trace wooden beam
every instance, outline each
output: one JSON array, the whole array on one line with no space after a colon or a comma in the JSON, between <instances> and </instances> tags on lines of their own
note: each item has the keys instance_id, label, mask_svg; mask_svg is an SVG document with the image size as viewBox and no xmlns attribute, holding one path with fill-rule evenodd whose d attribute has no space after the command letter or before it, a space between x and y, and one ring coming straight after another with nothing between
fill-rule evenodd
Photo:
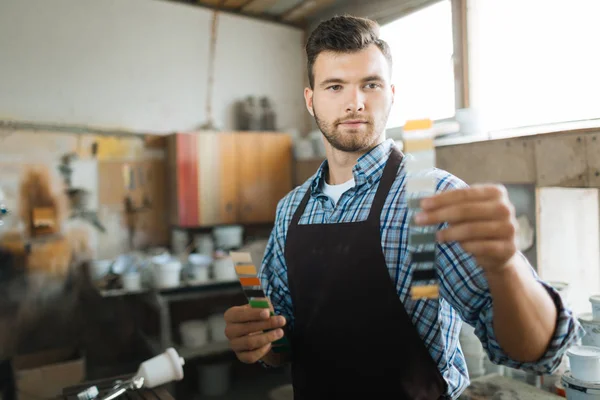
<instances>
[{"instance_id":1,"label":"wooden beam","mask_svg":"<svg viewBox=\"0 0 600 400\"><path fill-rule=\"evenodd\" d=\"M247 4L246 6L242 7L242 11L247 13L258 14L262 13L268 8L277 3L278 0L254 0Z\"/></svg>"},{"instance_id":2,"label":"wooden beam","mask_svg":"<svg viewBox=\"0 0 600 400\"><path fill-rule=\"evenodd\" d=\"M248 1L249 0L226 0L223 7L236 9L240 8L245 5Z\"/></svg>"},{"instance_id":3,"label":"wooden beam","mask_svg":"<svg viewBox=\"0 0 600 400\"><path fill-rule=\"evenodd\" d=\"M335 0L304 0L304 1L281 15L280 18L283 21L292 22L296 22L305 18L314 13L318 10L323 8L333 3Z\"/></svg>"},{"instance_id":4,"label":"wooden beam","mask_svg":"<svg viewBox=\"0 0 600 400\"><path fill-rule=\"evenodd\" d=\"M245 16L253 19L272 22L278 23L285 26L303 29L304 27L298 23L282 21L276 16L261 13L257 13L247 12L242 8L231 8L231 9L222 10L234 15ZM186 5L194 7L199 7L213 10L220 8L217 6L203 3L191 2L191 0L160 0L162 1L185 4Z\"/></svg>"},{"instance_id":5,"label":"wooden beam","mask_svg":"<svg viewBox=\"0 0 600 400\"><path fill-rule=\"evenodd\" d=\"M468 34L467 7L467 0L452 0L452 25L453 33L454 55L455 96L455 109L470 107L469 69Z\"/></svg>"}]
</instances>

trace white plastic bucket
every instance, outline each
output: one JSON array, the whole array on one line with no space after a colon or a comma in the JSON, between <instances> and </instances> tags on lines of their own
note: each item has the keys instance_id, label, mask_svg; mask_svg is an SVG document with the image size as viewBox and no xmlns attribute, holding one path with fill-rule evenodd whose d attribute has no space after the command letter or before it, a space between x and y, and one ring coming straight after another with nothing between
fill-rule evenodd
<instances>
[{"instance_id":1,"label":"white plastic bucket","mask_svg":"<svg viewBox=\"0 0 600 400\"><path fill-rule=\"evenodd\" d=\"M218 364L202 364L198 366L199 380L199 388L202 395L207 396L222 396L229 390L231 378L231 363L220 363Z\"/></svg>"},{"instance_id":2,"label":"white plastic bucket","mask_svg":"<svg viewBox=\"0 0 600 400\"><path fill-rule=\"evenodd\" d=\"M595 384L587 382L574 378L571 372L567 372L561 377L561 382L566 392L567 400L595 400L600 399L600 384Z\"/></svg>"},{"instance_id":3,"label":"white plastic bucket","mask_svg":"<svg viewBox=\"0 0 600 400\"><path fill-rule=\"evenodd\" d=\"M155 284L157 288L167 288L176 287L180 285L181 277L181 272L182 266L180 261L174 258L170 258L167 260L160 260L157 262L153 260Z\"/></svg>"},{"instance_id":4,"label":"white plastic bucket","mask_svg":"<svg viewBox=\"0 0 600 400\"><path fill-rule=\"evenodd\" d=\"M196 248L197 253L212 257L214 252L214 241L211 234L199 234L194 237L194 244Z\"/></svg>"},{"instance_id":5,"label":"white plastic bucket","mask_svg":"<svg viewBox=\"0 0 600 400\"><path fill-rule=\"evenodd\" d=\"M224 314L220 313L209 316L208 320L209 330L209 334L212 341L215 342L227 341L227 338L225 334L225 330L226 324L224 318Z\"/></svg>"},{"instance_id":6,"label":"white plastic bucket","mask_svg":"<svg viewBox=\"0 0 600 400\"><path fill-rule=\"evenodd\" d=\"M124 290L129 291L137 291L141 290L141 274L138 272L130 272L122 275L121 277Z\"/></svg>"},{"instance_id":7,"label":"white plastic bucket","mask_svg":"<svg viewBox=\"0 0 600 400\"><path fill-rule=\"evenodd\" d=\"M600 295L594 295L589 298L589 300L592 306L592 314L594 319L599 320L600 320Z\"/></svg>"},{"instance_id":8,"label":"white plastic bucket","mask_svg":"<svg viewBox=\"0 0 600 400\"><path fill-rule=\"evenodd\" d=\"M218 249L228 250L242 247L243 243L243 227L238 225L231 225L229 226L220 226L214 228L213 232L215 239L215 244Z\"/></svg>"},{"instance_id":9,"label":"white plastic bucket","mask_svg":"<svg viewBox=\"0 0 600 400\"><path fill-rule=\"evenodd\" d=\"M585 313L578 316L579 321L586 333L581 340L583 346L591 346L600 347L600 320L594 319L592 313Z\"/></svg>"},{"instance_id":10,"label":"white plastic bucket","mask_svg":"<svg viewBox=\"0 0 600 400\"><path fill-rule=\"evenodd\" d=\"M211 265L213 260L212 257L202 254L190 254L188 257L191 279L194 282L201 283L209 281L209 268Z\"/></svg>"},{"instance_id":11,"label":"white plastic bucket","mask_svg":"<svg viewBox=\"0 0 600 400\"><path fill-rule=\"evenodd\" d=\"M208 325L206 321L198 320L190 320L184 322L180 324L180 332L183 346L190 348L196 348L204 346L208 343Z\"/></svg>"},{"instance_id":12,"label":"white plastic bucket","mask_svg":"<svg viewBox=\"0 0 600 400\"><path fill-rule=\"evenodd\" d=\"M567 350L567 356L568 356L572 375L574 379L592 383L600 383L600 348L591 346L573 346Z\"/></svg>"},{"instance_id":13,"label":"white plastic bucket","mask_svg":"<svg viewBox=\"0 0 600 400\"><path fill-rule=\"evenodd\" d=\"M219 281L234 281L238 279L235 270L234 263L230 257L227 256L225 257L216 258L213 263L213 270L214 280Z\"/></svg>"}]
</instances>

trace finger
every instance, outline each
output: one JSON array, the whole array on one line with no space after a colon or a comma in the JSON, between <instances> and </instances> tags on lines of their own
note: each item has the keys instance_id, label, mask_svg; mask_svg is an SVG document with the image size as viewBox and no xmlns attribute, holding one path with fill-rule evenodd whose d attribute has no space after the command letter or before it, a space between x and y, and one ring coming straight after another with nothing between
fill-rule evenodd
<instances>
[{"instance_id":1,"label":"finger","mask_svg":"<svg viewBox=\"0 0 600 400\"><path fill-rule=\"evenodd\" d=\"M265 321L260 321L241 323L233 323L227 324L225 331L225 335L230 339L234 339L239 337L266 330L280 328L286 325L286 319L282 316L274 316Z\"/></svg>"},{"instance_id":2,"label":"finger","mask_svg":"<svg viewBox=\"0 0 600 400\"><path fill-rule=\"evenodd\" d=\"M268 309L252 308L248 305L241 306L235 306L230 308L225 312L224 317L225 321L229 323L242 323L247 322L264 320L268 319L270 315L270 311Z\"/></svg>"},{"instance_id":3,"label":"finger","mask_svg":"<svg viewBox=\"0 0 600 400\"><path fill-rule=\"evenodd\" d=\"M432 210L460 203L476 202L502 198L506 192L506 190L503 185L483 184L478 185L474 185L468 188L451 190L440 193L424 199L421 202L421 208L424 210Z\"/></svg>"},{"instance_id":4,"label":"finger","mask_svg":"<svg viewBox=\"0 0 600 400\"><path fill-rule=\"evenodd\" d=\"M455 225L451 225L447 228L439 231L436 234L438 241L443 242L456 242L493 239L510 238L514 236L516 229L514 225L510 222L500 221L486 221L484 222L468 222Z\"/></svg>"},{"instance_id":5,"label":"finger","mask_svg":"<svg viewBox=\"0 0 600 400\"><path fill-rule=\"evenodd\" d=\"M271 349L271 345L270 343L260 348L252 351L238 352L236 354L239 360L245 363L250 364L255 363L266 355Z\"/></svg>"},{"instance_id":6,"label":"finger","mask_svg":"<svg viewBox=\"0 0 600 400\"><path fill-rule=\"evenodd\" d=\"M484 240L479 241L470 241L461 243L462 249L476 257L481 256L489 258L503 259L513 255L516 251L516 245L514 241Z\"/></svg>"},{"instance_id":7,"label":"finger","mask_svg":"<svg viewBox=\"0 0 600 400\"><path fill-rule=\"evenodd\" d=\"M429 225L438 224L446 222L450 224L456 224L470 221L502 219L511 217L512 208L504 202L490 201L481 202L467 203L452 205L430 211L424 211L420 212L415 215L415 222L420 225Z\"/></svg>"},{"instance_id":8,"label":"finger","mask_svg":"<svg viewBox=\"0 0 600 400\"><path fill-rule=\"evenodd\" d=\"M271 331L253 335L248 335L231 340L230 341L230 346L234 352L242 352L253 351L258 349L266 345L283 337L283 329L276 329Z\"/></svg>"}]
</instances>

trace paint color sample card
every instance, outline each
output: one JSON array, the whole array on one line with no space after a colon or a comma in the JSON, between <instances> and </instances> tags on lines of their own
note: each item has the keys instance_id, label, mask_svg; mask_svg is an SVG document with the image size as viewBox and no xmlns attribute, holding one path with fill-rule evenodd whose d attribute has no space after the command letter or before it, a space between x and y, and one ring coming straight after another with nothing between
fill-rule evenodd
<instances>
[{"instance_id":1,"label":"paint color sample card","mask_svg":"<svg viewBox=\"0 0 600 400\"><path fill-rule=\"evenodd\" d=\"M258 270L252 261L250 253L242 252L229 252L234 265L235 271L242 287L243 292L252 308L260 308L271 309L271 303L261 286L260 280L258 277ZM289 344L285 336L280 339L272 343L272 348L275 353L286 351L289 349ZM270 315L274 315L273 310Z\"/></svg>"},{"instance_id":2,"label":"paint color sample card","mask_svg":"<svg viewBox=\"0 0 600 400\"><path fill-rule=\"evenodd\" d=\"M411 298L415 300L422 299L434 299L439 297L439 287L437 273L435 269L436 245L435 226L418 226L413 221L414 215L421 211L420 202L423 198L435 194L436 186L436 180L428 173L428 169L423 167L422 163L416 162L414 156L408 158L405 165L407 173L406 180L406 191L408 210L411 215L408 229L409 233L408 241L412 267Z\"/></svg>"}]
</instances>

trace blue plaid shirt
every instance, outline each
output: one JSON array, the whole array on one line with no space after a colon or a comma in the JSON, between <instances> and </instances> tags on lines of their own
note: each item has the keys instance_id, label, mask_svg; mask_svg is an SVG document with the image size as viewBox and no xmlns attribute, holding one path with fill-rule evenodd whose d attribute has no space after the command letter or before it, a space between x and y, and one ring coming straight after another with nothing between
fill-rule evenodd
<instances>
[{"instance_id":1,"label":"blue plaid shirt","mask_svg":"<svg viewBox=\"0 0 600 400\"><path fill-rule=\"evenodd\" d=\"M493 318L492 299L483 270L477 266L475 259L464 251L457 243L438 243L436 266L440 282L440 297L436 300L412 300L409 294L411 269L408 254L408 212L405 197L405 173L402 164L381 213L381 242L390 276L395 284L400 298L430 353L449 386L449 395L455 398L469 385L467 368L459 342L459 332L464 321L473 327L491 361L511 367L542 373L551 373L558 366L566 349L583 333L581 326L562 302L557 292L545 283L540 281L552 296L558 308L558 321L551 343L543 357L535 363L522 363L511 360L499 345L492 326ZM259 275L266 294L270 297L276 313L285 316L288 322L288 329L293 329L294 318L284 253L287 230L294 214L307 190L312 189L311 197L298 224L355 222L367 219L388 155L395 142L389 139L359 159L353 170L355 186L343 194L336 206L321 190L327 161L323 163L315 175L291 192L278 203L275 225L268 242ZM467 187L463 181L444 171L436 169L437 192ZM533 268L531 273L539 280Z\"/></svg>"}]
</instances>

